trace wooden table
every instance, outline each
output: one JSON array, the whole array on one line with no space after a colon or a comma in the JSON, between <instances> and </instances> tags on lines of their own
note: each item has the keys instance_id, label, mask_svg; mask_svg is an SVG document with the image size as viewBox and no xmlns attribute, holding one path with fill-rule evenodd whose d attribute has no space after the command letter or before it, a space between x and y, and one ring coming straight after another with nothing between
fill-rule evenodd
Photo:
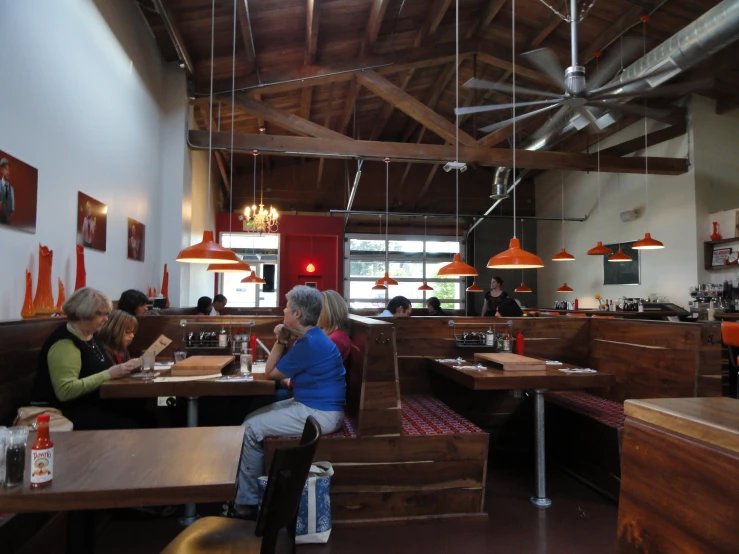
<instances>
[{"instance_id":1,"label":"wooden table","mask_svg":"<svg viewBox=\"0 0 739 554\"><path fill-rule=\"evenodd\" d=\"M49 487L31 490L29 483L30 472L26 468L24 485L12 488L0 487L0 512L29 512L86 510L200 502L218 502L231 500L235 497L237 476L243 441L243 429L239 427L210 427L206 428L183 428L95 431L78 431L52 434L55 448L53 482ZM30 457L31 440L28 442L27 461Z\"/></svg>"},{"instance_id":2,"label":"wooden table","mask_svg":"<svg viewBox=\"0 0 739 554\"><path fill-rule=\"evenodd\" d=\"M508 372L497 369L459 369L460 366L476 366L479 362L459 359L454 362L440 362L434 357L426 357L429 361L428 368L472 390L509 390L522 389L534 391L535 411L536 458L536 495L530 498L531 502L540 507L547 507L551 505L551 501L546 495L545 424L545 412L544 391L554 389L577 389L603 387L608 386L614 382L614 376L600 372L594 373L564 373L558 369L575 369L579 367L568 364L550 366L544 371L522 371ZM484 361L480 364L486 366Z\"/></svg>"},{"instance_id":3,"label":"wooden table","mask_svg":"<svg viewBox=\"0 0 739 554\"><path fill-rule=\"evenodd\" d=\"M620 552L638 552L647 554L685 552L736 553L739 545L739 400L725 397L641 400L626 400L625 405L626 416L623 439L618 527L618 547Z\"/></svg>"},{"instance_id":4,"label":"wooden table","mask_svg":"<svg viewBox=\"0 0 739 554\"><path fill-rule=\"evenodd\" d=\"M204 380L163 382L132 377L104 382L99 389L101 398L152 398L172 396L187 398L187 426L193 428L198 426L198 398L202 396L236 396L269 395L274 394L275 388L275 381L267 378L264 373L252 373L253 381L235 380L220 380L216 378ZM185 513L181 521L184 525L188 525L197 519L196 508L195 504L186 504ZM238 372L234 367L226 367L223 371L224 375L232 375ZM170 370L156 372L158 377L170 377Z\"/></svg>"}]
</instances>

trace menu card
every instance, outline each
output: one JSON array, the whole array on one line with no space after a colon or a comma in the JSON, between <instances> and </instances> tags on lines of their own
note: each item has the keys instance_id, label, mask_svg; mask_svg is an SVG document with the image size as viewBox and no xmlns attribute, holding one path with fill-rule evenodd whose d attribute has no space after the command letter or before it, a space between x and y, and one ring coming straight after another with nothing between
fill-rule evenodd
<instances>
[{"instance_id":1,"label":"menu card","mask_svg":"<svg viewBox=\"0 0 739 554\"><path fill-rule=\"evenodd\" d=\"M151 355L155 357L160 353L173 341L164 335L160 335L146 350L144 355Z\"/></svg>"}]
</instances>

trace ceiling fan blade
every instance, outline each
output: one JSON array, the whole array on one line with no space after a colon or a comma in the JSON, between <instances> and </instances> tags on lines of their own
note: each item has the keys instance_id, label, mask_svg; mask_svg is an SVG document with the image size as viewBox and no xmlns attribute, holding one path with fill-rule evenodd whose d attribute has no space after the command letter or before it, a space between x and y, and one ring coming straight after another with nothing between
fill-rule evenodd
<instances>
[{"instance_id":1,"label":"ceiling fan blade","mask_svg":"<svg viewBox=\"0 0 739 554\"><path fill-rule=\"evenodd\" d=\"M674 73L674 69L670 66L666 66L663 68L622 82L616 81L597 88L591 89L588 94L588 97L593 97L600 94L610 93L628 86L647 80L661 79ZM652 88L650 84L650 89Z\"/></svg>"},{"instance_id":2,"label":"ceiling fan blade","mask_svg":"<svg viewBox=\"0 0 739 554\"><path fill-rule=\"evenodd\" d=\"M630 99L638 97L642 98L672 96L681 96L699 90L709 88L713 85L713 80L709 78L695 81L664 86L660 86L656 88L644 91L629 93L606 94L590 96L589 99L597 100L620 99Z\"/></svg>"},{"instance_id":3,"label":"ceiling fan blade","mask_svg":"<svg viewBox=\"0 0 739 554\"><path fill-rule=\"evenodd\" d=\"M597 123L597 119L593 115L585 106L578 106L574 108L575 111L588 121L589 124L586 124L585 127L586 131L592 134L596 133L600 131L600 129Z\"/></svg>"},{"instance_id":4,"label":"ceiling fan blade","mask_svg":"<svg viewBox=\"0 0 739 554\"><path fill-rule=\"evenodd\" d=\"M617 70L621 65L624 60L630 60L634 54L638 51L641 46L641 42L636 39L625 39L623 43L623 49L619 48L613 48L603 61L598 70L588 82L585 91L588 92L601 86L614 76Z\"/></svg>"},{"instance_id":5,"label":"ceiling fan blade","mask_svg":"<svg viewBox=\"0 0 739 554\"><path fill-rule=\"evenodd\" d=\"M505 83L499 83L480 79L472 78L462 85L467 88L473 88L491 90L509 94L513 92L513 87ZM544 91L537 90L519 86L516 86L516 92L535 96L541 96L553 98L559 98L563 95L560 94Z\"/></svg>"},{"instance_id":6,"label":"ceiling fan blade","mask_svg":"<svg viewBox=\"0 0 739 554\"><path fill-rule=\"evenodd\" d=\"M455 108L455 114L460 115L507 109L510 109L514 107L520 107L547 104L561 101L558 99L550 99L548 100L526 102L519 102L515 104L510 103L506 104L490 105L467 107L459 108Z\"/></svg>"},{"instance_id":7,"label":"ceiling fan blade","mask_svg":"<svg viewBox=\"0 0 739 554\"><path fill-rule=\"evenodd\" d=\"M564 90L568 90L565 83L564 74L564 69L556 56L552 50L547 48L543 48L525 53L521 55L527 59L541 71L547 75L551 81Z\"/></svg>"},{"instance_id":8,"label":"ceiling fan blade","mask_svg":"<svg viewBox=\"0 0 739 554\"><path fill-rule=\"evenodd\" d=\"M559 103L546 107L511 118L479 129L482 133L489 133L512 124L515 120L516 122L536 116L560 105Z\"/></svg>"},{"instance_id":9,"label":"ceiling fan blade","mask_svg":"<svg viewBox=\"0 0 739 554\"><path fill-rule=\"evenodd\" d=\"M568 106L562 106L562 108L550 119L534 133L533 137L539 139L551 134L553 130L559 126L565 118L571 111Z\"/></svg>"},{"instance_id":10,"label":"ceiling fan blade","mask_svg":"<svg viewBox=\"0 0 739 554\"><path fill-rule=\"evenodd\" d=\"M589 103L590 106L612 110L627 114L635 115L643 117L646 112L646 116L652 119L659 120L668 116L671 112L670 110L645 107L626 103L608 102L598 102Z\"/></svg>"}]
</instances>

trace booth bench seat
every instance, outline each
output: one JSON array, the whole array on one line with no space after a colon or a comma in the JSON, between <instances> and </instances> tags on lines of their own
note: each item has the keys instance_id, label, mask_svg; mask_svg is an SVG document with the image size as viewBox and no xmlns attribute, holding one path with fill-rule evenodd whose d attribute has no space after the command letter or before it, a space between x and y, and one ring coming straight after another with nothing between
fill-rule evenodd
<instances>
[{"instance_id":1,"label":"booth bench seat","mask_svg":"<svg viewBox=\"0 0 739 554\"><path fill-rule=\"evenodd\" d=\"M625 416L623 403L600 397L587 392L577 391L548 391L545 396L547 401L593 419L609 427L616 429L621 429L624 425Z\"/></svg>"}]
</instances>

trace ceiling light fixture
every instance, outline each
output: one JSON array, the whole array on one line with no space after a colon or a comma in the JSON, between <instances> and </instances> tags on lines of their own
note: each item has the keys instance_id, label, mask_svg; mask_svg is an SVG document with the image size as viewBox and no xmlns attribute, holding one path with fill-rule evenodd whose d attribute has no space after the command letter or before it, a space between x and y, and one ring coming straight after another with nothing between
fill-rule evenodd
<instances>
[{"instance_id":1,"label":"ceiling light fixture","mask_svg":"<svg viewBox=\"0 0 739 554\"><path fill-rule=\"evenodd\" d=\"M204 229L202 241L180 251L175 260L185 263L205 263L218 262L226 264L238 264L239 259L232 250L223 247L215 242L213 231ZM211 32L211 81L210 110L209 117L212 122L213 106L213 88L214 54L215 0L212 1ZM210 213L211 186L212 144L212 125L209 125L208 185L207 196L207 209L206 214Z\"/></svg>"},{"instance_id":2,"label":"ceiling light fixture","mask_svg":"<svg viewBox=\"0 0 739 554\"><path fill-rule=\"evenodd\" d=\"M253 176L254 188L253 206L245 208L244 215L239 217L244 221L243 227L245 231L258 233L260 236L265 233L273 233L277 231L279 223L278 221L279 215L277 211L274 207L270 206L269 210L264 208L263 199L263 182L264 168L262 166L260 192L260 203L258 209L256 203L256 183L257 161L258 151L253 149L254 161L254 174Z\"/></svg>"},{"instance_id":3,"label":"ceiling light fixture","mask_svg":"<svg viewBox=\"0 0 739 554\"><path fill-rule=\"evenodd\" d=\"M565 237L564 214L564 175L561 170L561 218L562 240L562 248L560 252L552 257L552 261L575 261L575 257L571 254L566 251L565 246Z\"/></svg>"},{"instance_id":4,"label":"ceiling light fixture","mask_svg":"<svg viewBox=\"0 0 739 554\"><path fill-rule=\"evenodd\" d=\"M541 260L537 255L521 250L520 242L516 236L516 195L517 187L513 187L513 237L510 241L508 249L490 258L487 265L488 268L510 269L539 268L544 266ZM512 107L513 120L512 139L513 161L511 173L514 184L515 182L516 160L516 69L515 42L515 0L512 2L512 16L511 20L512 28Z\"/></svg>"},{"instance_id":5,"label":"ceiling light fixture","mask_svg":"<svg viewBox=\"0 0 739 554\"><path fill-rule=\"evenodd\" d=\"M556 289L556 293L557 292L563 293L574 292L574 289L568 286L566 282L562 286Z\"/></svg>"},{"instance_id":6,"label":"ceiling light fixture","mask_svg":"<svg viewBox=\"0 0 739 554\"><path fill-rule=\"evenodd\" d=\"M459 174L466 170L466 165L458 161L459 157L459 116L455 111L455 160L446 164L444 168L446 172L455 169L455 193L456 215L455 221L456 237L459 238L459 193ZM455 276L459 277L470 276L477 276L478 274L475 268L461 261L461 255L458 253L453 256L453 261L439 269L437 273L438 276ZM455 64L456 68L455 73L455 106L459 108L459 0L455 0Z\"/></svg>"},{"instance_id":7,"label":"ceiling light fixture","mask_svg":"<svg viewBox=\"0 0 739 554\"><path fill-rule=\"evenodd\" d=\"M382 285L386 287L390 285L398 285L397 281L389 277L389 243L388 234L389 212L389 167L390 159L386 157L384 161L386 164L386 213L385 224L386 228L385 247L385 271L384 276L379 279L374 283L377 285Z\"/></svg>"}]
</instances>

